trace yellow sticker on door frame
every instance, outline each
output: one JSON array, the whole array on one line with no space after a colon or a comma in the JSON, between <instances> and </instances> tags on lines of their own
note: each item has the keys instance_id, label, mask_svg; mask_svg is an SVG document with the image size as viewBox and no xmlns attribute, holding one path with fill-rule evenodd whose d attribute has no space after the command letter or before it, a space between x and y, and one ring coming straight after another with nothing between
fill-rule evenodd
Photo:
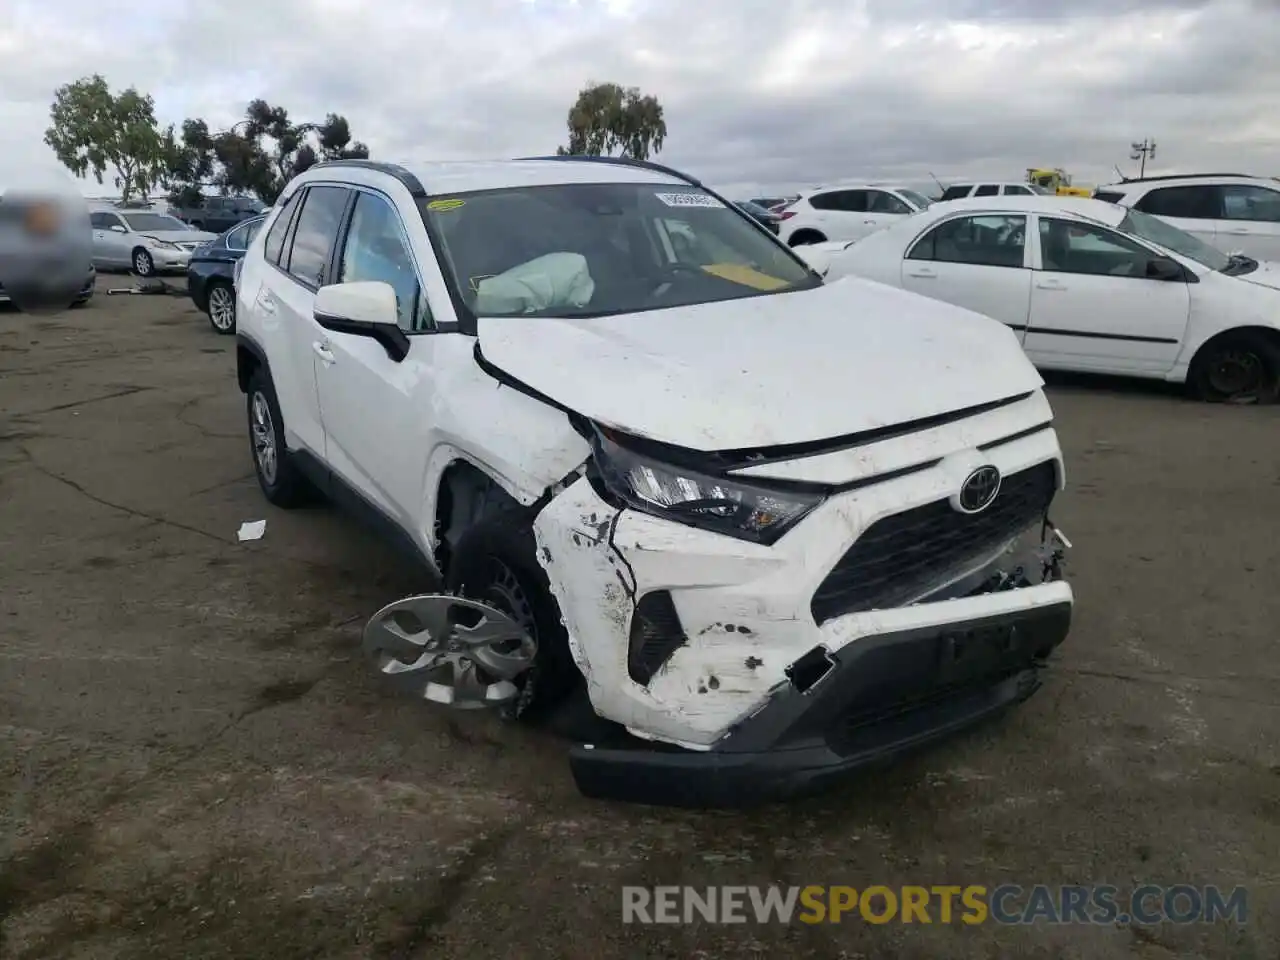
<instances>
[{"instance_id":1,"label":"yellow sticker on door frame","mask_svg":"<svg viewBox=\"0 0 1280 960\"><path fill-rule=\"evenodd\" d=\"M427 205L427 209L434 212L446 212L455 210L465 205L465 201L460 199L441 199L430 201Z\"/></svg>"}]
</instances>

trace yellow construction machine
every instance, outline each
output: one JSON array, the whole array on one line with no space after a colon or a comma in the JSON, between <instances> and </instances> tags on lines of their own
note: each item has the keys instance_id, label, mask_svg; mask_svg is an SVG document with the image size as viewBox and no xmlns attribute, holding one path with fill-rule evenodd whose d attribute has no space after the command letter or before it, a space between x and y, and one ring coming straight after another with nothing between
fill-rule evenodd
<instances>
[{"instance_id":1,"label":"yellow construction machine","mask_svg":"<svg viewBox=\"0 0 1280 960\"><path fill-rule=\"evenodd\" d=\"M1073 186L1071 176L1065 171L1060 168L1049 169L1033 168L1028 168L1026 172L1026 182L1052 191L1058 195L1091 197L1094 192L1092 188L1080 186Z\"/></svg>"}]
</instances>

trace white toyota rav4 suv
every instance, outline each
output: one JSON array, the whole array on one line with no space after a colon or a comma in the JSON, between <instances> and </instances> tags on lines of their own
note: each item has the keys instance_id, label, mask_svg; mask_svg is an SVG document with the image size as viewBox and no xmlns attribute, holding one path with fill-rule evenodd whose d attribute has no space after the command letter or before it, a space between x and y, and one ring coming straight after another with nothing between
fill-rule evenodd
<instances>
[{"instance_id":1,"label":"white toyota rav4 suv","mask_svg":"<svg viewBox=\"0 0 1280 960\"><path fill-rule=\"evenodd\" d=\"M657 164L575 157L413 167L347 160L317 165L292 181L247 253L238 281L238 371L259 482L269 501L287 507L312 487L361 510L444 582L445 592L405 598L377 612L365 629L365 647L381 671L423 698L459 707L493 705L509 716L572 716L575 702L593 726L569 750L574 779L585 794L664 804L733 805L805 793L846 770L942 735L1032 694L1046 658L1067 634L1074 599L1059 567L1066 544L1047 517L1064 468L1042 382L1006 326L963 309L851 277L828 285L761 225L697 182Z\"/></svg>"}]
</instances>

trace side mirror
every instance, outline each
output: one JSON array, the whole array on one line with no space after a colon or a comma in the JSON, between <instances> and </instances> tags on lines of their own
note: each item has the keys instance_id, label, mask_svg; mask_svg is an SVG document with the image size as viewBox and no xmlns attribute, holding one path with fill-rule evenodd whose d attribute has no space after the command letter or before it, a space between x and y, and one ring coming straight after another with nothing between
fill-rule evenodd
<instances>
[{"instance_id":1,"label":"side mirror","mask_svg":"<svg viewBox=\"0 0 1280 960\"><path fill-rule=\"evenodd\" d=\"M1187 276L1182 265L1167 257L1154 257L1147 262L1146 277L1153 280L1171 282L1186 282Z\"/></svg>"},{"instance_id":2,"label":"side mirror","mask_svg":"<svg viewBox=\"0 0 1280 960\"><path fill-rule=\"evenodd\" d=\"M109 229L113 232L122 233L120 234L126 233L126 228L119 224L112 224Z\"/></svg>"},{"instance_id":3,"label":"side mirror","mask_svg":"<svg viewBox=\"0 0 1280 960\"><path fill-rule=\"evenodd\" d=\"M379 281L361 281L337 284L321 287L316 294L313 310L314 319L322 327L337 333L367 337L378 342L394 362L401 362L409 351L410 341L399 325L396 293L390 284Z\"/></svg>"}]
</instances>

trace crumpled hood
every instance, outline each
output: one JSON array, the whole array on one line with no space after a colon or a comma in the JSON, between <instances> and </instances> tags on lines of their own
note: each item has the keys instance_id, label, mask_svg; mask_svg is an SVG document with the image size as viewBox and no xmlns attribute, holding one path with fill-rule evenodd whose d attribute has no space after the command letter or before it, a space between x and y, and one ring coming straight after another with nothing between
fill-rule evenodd
<instances>
[{"instance_id":1,"label":"crumpled hood","mask_svg":"<svg viewBox=\"0 0 1280 960\"><path fill-rule=\"evenodd\" d=\"M161 241L183 245L202 244L217 239L218 235L204 231L188 230L172 230L170 231L139 231L140 235L154 238Z\"/></svg>"},{"instance_id":2,"label":"crumpled hood","mask_svg":"<svg viewBox=\"0 0 1280 960\"><path fill-rule=\"evenodd\" d=\"M769 446L826 439L928 417L1032 391L1043 382L1006 326L966 310L873 282L849 277L814 289L600 318L483 317L479 322L479 347L487 362L572 411L632 434L700 451Z\"/></svg>"}]
</instances>

